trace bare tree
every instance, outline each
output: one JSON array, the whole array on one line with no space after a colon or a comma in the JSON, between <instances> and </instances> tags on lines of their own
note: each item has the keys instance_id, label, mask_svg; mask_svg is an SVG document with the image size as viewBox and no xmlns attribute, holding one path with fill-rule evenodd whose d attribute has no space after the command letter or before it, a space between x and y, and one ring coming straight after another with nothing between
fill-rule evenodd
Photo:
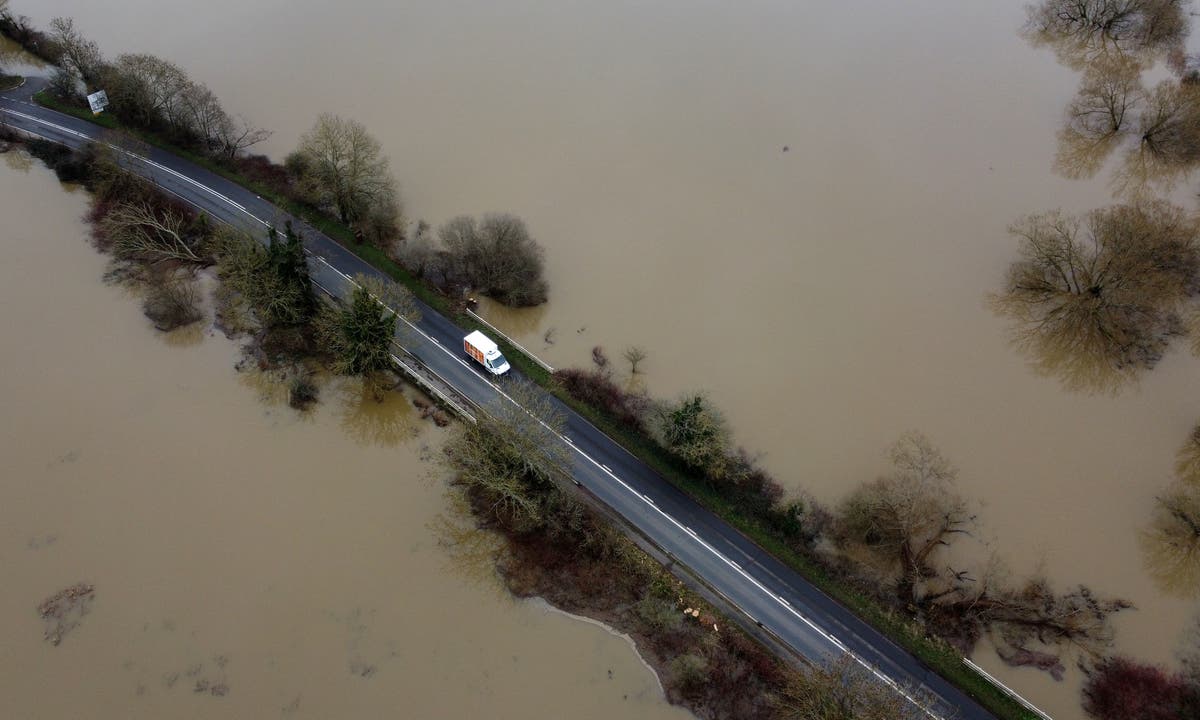
<instances>
[{"instance_id":1,"label":"bare tree","mask_svg":"<svg viewBox=\"0 0 1200 720\"><path fill-rule=\"evenodd\" d=\"M174 273L150 273L150 286L143 301L143 313L153 322L158 330L166 332L200 320L203 316L198 307L198 294L194 283L185 279L176 277Z\"/></svg>"},{"instance_id":2,"label":"bare tree","mask_svg":"<svg viewBox=\"0 0 1200 720\"><path fill-rule=\"evenodd\" d=\"M1141 68L1138 63L1123 55L1099 60L1088 67L1075 98L1068 106L1066 112L1066 124L1059 134L1059 147L1056 159L1056 169L1067 177L1080 178L1093 176L1111 153L1128 134L1135 119L1135 110L1142 101L1144 92L1141 83Z\"/></svg>"},{"instance_id":3,"label":"bare tree","mask_svg":"<svg viewBox=\"0 0 1200 720\"><path fill-rule=\"evenodd\" d=\"M1036 46L1048 46L1054 49L1061 62L1077 69L1098 58L1110 55L1156 58L1180 47L1189 30L1185 7L1188 0L1043 0L1036 4L1027 6L1027 20L1022 33Z\"/></svg>"},{"instance_id":4,"label":"bare tree","mask_svg":"<svg viewBox=\"0 0 1200 720\"><path fill-rule=\"evenodd\" d=\"M396 199L395 185L379 142L369 134L364 126L356 121L326 113L319 116L315 125L301 137L298 152L307 159L306 169L322 201L335 209L343 223L350 223L360 219L376 204Z\"/></svg>"},{"instance_id":5,"label":"bare tree","mask_svg":"<svg viewBox=\"0 0 1200 720\"><path fill-rule=\"evenodd\" d=\"M1169 592L1187 597L1200 594L1200 486L1179 482L1157 498L1154 514L1149 527L1141 535L1143 553L1149 570L1159 585Z\"/></svg>"},{"instance_id":6,"label":"bare tree","mask_svg":"<svg viewBox=\"0 0 1200 720\"><path fill-rule=\"evenodd\" d=\"M1108 387L1113 378L1129 378L1137 370L1154 366L1171 338L1182 326L1176 311L1182 299L1195 293L1200 282L1200 253L1196 246L1197 223L1181 209L1164 202L1143 202L1091 211L1082 221L1057 211L1028 216L1015 223L1009 231L1020 240L1021 259L1010 267L1004 292L992 300L997 310L1015 320L1014 341L1033 355L1038 369L1061 377L1071 387L1093 389Z\"/></svg>"},{"instance_id":7,"label":"bare tree","mask_svg":"<svg viewBox=\"0 0 1200 720\"><path fill-rule=\"evenodd\" d=\"M75 27L73 18L65 17L56 17L50 23L51 37L61 50L64 64L68 66L87 83L93 83L97 80L103 63L101 54L96 43L85 38Z\"/></svg>"},{"instance_id":8,"label":"bare tree","mask_svg":"<svg viewBox=\"0 0 1200 720\"><path fill-rule=\"evenodd\" d=\"M1129 151L1124 164L1114 180L1118 193L1134 197L1142 196L1150 183L1159 184L1168 189L1200 164L1200 87L1180 83L1175 80L1163 80L1146 97L1145 107L1138 121L1138 143Z\"/></svg>"},{"instance_id":9,"label":"bare tree","mask_svg":"<svg viewBox=\"0 0 1200 720\"><path fill-rule=\"evenodd\" d=\"M187 119L187 125L205 144L207 150L213 152L222 149L222 137L231 121L215 95L207 86L201 83L189 82L181 91L180 102Z\"/></svg>"},{"instance_id":10,"label":"bare tree","mask_svg":"<svg viewBox=\"0 0 1200 720\"><path fill-rule=\"evenodd\" d=\"M913 689L907 691L917 702L911 701L897 690L885 684L847 654L826 664L807 664L788 670L786 684L774 702L779 720L925 720L928 716L924 708L931 704L932 699Z\"/></svg>"},{"instance_id":11,"label":"bare tree","mask_svg":"<svg viewBox=\"0 0 1200 720\"><path fill-rule=\"evenodd\" d=\"M119 111L133 117L141 125L151 127L162 124L174 130L186 129L189 118L184 97L191 83L183 69L168 60L149 54L120 54L113 66L114 88L109 89L111 94L115 94L114 103L120 103Z\"/></svg>"},{"instance_id":12,"label":"bare tree","mask_svg":"<svg viewBox=\"0 0 1200 720\"><path fill-rule=\"evenodd\" d=\"M919 583L938 574L933 565L933 555L937 549L948 546L954 535L970 533L976 518L968 511L966 502L953 489L958 472L923 434L911 432L901 437L888 453L894 467L891 473L854 490L839 509L839 534L842 544L856 543L867 548L899 569L900 578L896 586L897 595L905 602L913 600L921 589Z\"/></svg>"},{"instance_id":13,"label":"bare tree","mask_svg":"<svg viewBox=\"0 0 1200 720\"><path fill-rule=\"evenodd\" d=\"M624 351L623 356L630 364L631 368L631 374L637 374L640 363L646 359L647 354L645 350L639 346L630 346Z\"/></svg>"},{"instance_id":14,"label":"bare tree","mask_svg":"<svg viewBox=\"0 0 1200 720\"><path fill-rule=\"evenodd\" d=\"M245 150L268 139L274 132L253 125L242 114L232 118L226 118L225 122L218 125L216 138L220 141L221 152L227 157L232 159Z\"/></svg>"},{"instance_id":15,"label":"bare tree","mask_svg":"<svg viewBox=\"0 0 1200 720\"><path fill-rule=\"evenodd\" d=\"M159 208L146 201L137 201L117 205L101 221L102 231L111 242L115 254L119 257L155 262L163 260L177 260L192 263L204 263L206 259L191 240L185 237L188 221L183 214L168 208Z\"/></svg>"}]
</instances>

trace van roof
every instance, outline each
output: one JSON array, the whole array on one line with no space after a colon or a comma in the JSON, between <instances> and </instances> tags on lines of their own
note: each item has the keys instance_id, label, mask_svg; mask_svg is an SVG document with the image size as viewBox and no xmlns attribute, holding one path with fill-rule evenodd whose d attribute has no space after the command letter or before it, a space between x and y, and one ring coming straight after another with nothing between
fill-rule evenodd
<instances>
[{"instance_id":1,"label":"van roof","mask_svg":"<svg viewBox=\"0 0 1200 720\"><path fill-rule=\"evenodd\" d=\"M469 343L489 357L499 353L498 346L480 331L474 331L465 337L464 341Z\"/></svg>"}]
</instances>

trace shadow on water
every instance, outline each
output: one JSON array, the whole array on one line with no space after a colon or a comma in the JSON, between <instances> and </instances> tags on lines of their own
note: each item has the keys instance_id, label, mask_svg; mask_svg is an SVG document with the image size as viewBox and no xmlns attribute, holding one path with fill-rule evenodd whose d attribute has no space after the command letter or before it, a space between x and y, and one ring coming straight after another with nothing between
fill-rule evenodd
<instances>
[{"instance_id":1,"label":"shadow on water","mask_svg":"<svg viewBox=\"0 0 1200 720\"><path fill-rule=\"evenodd\" d=\"M507 593L502 593L496 569L496 563L504 549L504 540L498 534L478 528L469 507L469 501L460 488L450 486L445 493L446 509L434 517L427 525L439 547L444 550L447 569L477 586L494 590L500 595L507 597Z\"/></svg>"},{"instance_id":2,"label":"shadow on water","mask_svg":"<svg viewBox=\"0 0 1200 720\"><path fill-rule=\"evenodd\" d=\"M382 399L377 400L375 394L367 384L357 379L347 379L338 384L330 401L335 405L340 426L347 435L359 445L386 447L413 439L420 433L420 418L404 393L398 389L383 393Z\"/></svg>"},{"instance_id":3,"label":"shadow on water","mask_svg":"<svg viewBox=\"0 0 1200 720\"><path fill-rule=\"evenodd\" d=\"M525 308L511 308L488 298L477 296L480 306L476 312L491 323L502 329L513 338L523 338L539 331L547 310L548 305L544 303L538 306ZM540 343L544 338L538 338Z\"/></svg>"}]
</instances>

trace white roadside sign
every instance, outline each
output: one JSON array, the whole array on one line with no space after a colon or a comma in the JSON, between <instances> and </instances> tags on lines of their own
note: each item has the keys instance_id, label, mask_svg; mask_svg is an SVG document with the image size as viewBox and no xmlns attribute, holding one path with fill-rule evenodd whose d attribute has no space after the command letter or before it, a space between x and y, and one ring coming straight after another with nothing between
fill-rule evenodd
<instances>
[{"instance_id":1,"label":"white roadside sign","mask_svg":"<svg viewBox=\"0 0 1200 720\"><path fill-rule=\"evenodd\" d=\"M87 96L88 102L93 114L99 115L109 104L105 90L100 90Z\"/></svg>"}]
</instances>

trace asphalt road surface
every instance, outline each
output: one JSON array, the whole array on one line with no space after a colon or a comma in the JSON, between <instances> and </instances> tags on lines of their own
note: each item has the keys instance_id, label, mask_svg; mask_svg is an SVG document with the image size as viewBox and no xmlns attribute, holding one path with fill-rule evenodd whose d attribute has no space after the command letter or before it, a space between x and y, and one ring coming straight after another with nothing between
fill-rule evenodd
<instances>
[{"instance_id":1,"label":"asphalt road surface","mask_svg":"<svg viewBox=\"0 0 1200 720\"><path fill-rule=\"evenodd\" d=\"M801 655L820 663L847 653L906 695L932 698L926 710L931 717L990 720L993 716L959 690L710 512L698 505L580 416L559 403L567 424L560 440L569 447L575 481L694 574L754 622ZM124 156L126 166L216 219L263 234L268 226L282 227L288 219L304 237L315 281L337 295L349 292L355 275L384 276L339 244L242 187L165 151L150 148L144 156ZM463 330L431 308L421 305L422 318L413 330L398 329L398 342L478 407L508 401L502 390L509 376L494 384L462 351ZM102 127L34 105L30 98L45 82L32 78L23 88L0 94L0 122L74 148L101 137Z\"/></svg>"}]
</instances>

